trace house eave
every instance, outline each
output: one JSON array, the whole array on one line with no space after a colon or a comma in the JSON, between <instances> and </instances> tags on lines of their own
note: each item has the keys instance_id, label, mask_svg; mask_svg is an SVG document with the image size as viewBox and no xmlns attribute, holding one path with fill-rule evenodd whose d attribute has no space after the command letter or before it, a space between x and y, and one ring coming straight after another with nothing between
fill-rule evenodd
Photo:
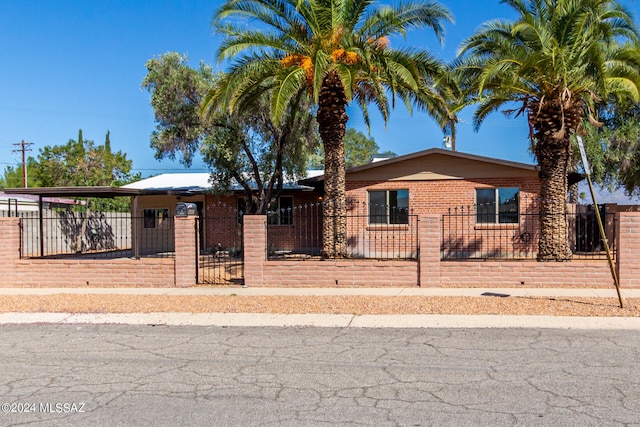
<instances>
[{"instance_id":1,"label":"house eave","mask_svg":"<svg viewBox=\"0 0 640 427\"><path fill-rule=\"evenodd\" d=\"M438 154L443 155L488 163L531 171L538 171L539 167L535 165L499 159L461 152L447 150L439 148L432 148L417 152L395 157L380 161L350 168L345 171L347 175L376 168L387 166L392 164L426 156ZM324 181L324 174L298 181L304 185L312 185Z\"/></svg>"}]
</instances>

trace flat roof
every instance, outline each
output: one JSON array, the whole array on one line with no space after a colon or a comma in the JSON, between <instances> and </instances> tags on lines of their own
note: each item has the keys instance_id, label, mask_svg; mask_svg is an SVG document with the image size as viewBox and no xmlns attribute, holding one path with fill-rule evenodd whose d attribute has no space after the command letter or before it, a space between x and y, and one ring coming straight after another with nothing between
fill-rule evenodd
<instances>
[{"instance_id":1,"label":"flat roof","mask_svg":"<svg viewBox=\"0 0 640 427\"><path fill-rule=\"evenodd\" d=\"M185 192L162 190L138 189L130 189L126 188L105 186L97 187L85 186L87 187L45 187L23 188L7 188L3 189L4 193L9 194L35 195L45 197L87 197L110 198L121 196L131 196L151 194L181 194Z\"/></svg>"}]
</instances>

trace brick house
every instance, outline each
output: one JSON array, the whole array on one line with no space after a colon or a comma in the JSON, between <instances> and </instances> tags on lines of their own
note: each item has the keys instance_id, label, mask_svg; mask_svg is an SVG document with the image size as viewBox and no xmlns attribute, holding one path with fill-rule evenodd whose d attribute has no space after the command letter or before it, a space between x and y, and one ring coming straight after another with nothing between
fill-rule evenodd
<instances>
[{"instance_id":1,"label":"brick house","mask_svg":"<svg viewBox=\"0 0 640 427\"><path fill-rule=\"evenodd\" d=\"M539 194L538 167L531 165L434 148L388 159L349 169L346 174L350 255L378 258L416 257L417 245L397 247L390 243L398 233L407 227L418 228L411 220L425 214L446 214L449 210L465 206L484 206L471 227L510 227L520 222L519 213L527 210ZM146 192L134 198L132 216L144 217L143 226L138 232L140 241L156 241L151 234L167 231L161 227L171 227L172 223L163 221L174 214L176 203L191 202L197 205L200 217L200 248L205 251L236 250L241 246L241 218L244 211L243 188L234 184L225 195L213 194L209 173L178 173L160 175L123 186L125 190L136 190ZM313 171L310 178L285 184L268 217L269 243L272 252L318 254L321 246L322 210L320 204L323 199L323 174ZM173 251L173 242L167 242L168 246L164 250ZM301 233L308 236L303 242L299 238ZM382 240L389 248L381 248Z\"/></svg>"},{"instance_id":2,"label":"brick house","mask_svg":"<svg viewBox=\"0 0 640 427\"><path fill-rule=\"evenodd\" d=\"M4 260L0 285L105 286L189 286L199 283L238 283L235 278L250 286L521 286L610 286L611 280L610 267L597 248L592 249L596 256L580 254L568 263L537 262L535 255L536 217L530 215L540 191L537 166L438 149L431 149L349 169L346 174L350 258L330 260L314 257L314 251L321 247L323 175L307 178L284 188L274 207L277 211L267 216L242 216L242 192L233 188L224 196L212 195L208 174L174 174L138 182L124 188L71 188L7 189L8 194L32 192L39 197L104 197L127 196L132 198L133 213L124 215L137 220L119 229L132 236L120 250L95 253L57 253L24 256L24 218L0 218L0 229L4 237L0 258ZM640 287L638 253L640 213L616 210L612 210L616 220L607 233L616 244L615 259L617 273L625 287ZM167 236L167 254L145 256L145 236ZM198 206L199 216L173 217L178 202L192 202ZM241 256L232 256L233 249L242 248ZM404 246L397 245L404 238Z\"/></svg>"},{"instance_id":3,"label":"brick house","mask_svg":"<svg viewBox=\"0 0 640 427\"><path fill-rule=\"evenodd\" d=\"M484 249L472 249L476 254L494 251L496 247L532 252L537 231L536 221L523 214L531 210L539 194L538 167L531 165L435 148L374 162L347 170L346 181L348 216L348 251L350 256L369 258L416 258L418 249L417 232L417 218L424 215L444 215L454 210L477 206L477 210L461 230L458 223L456 233L468 235L481 229L502 230L530 230L524 233L518 231L515 242L491 242L489 237L483 237ZM240 185L232 185L224 195L213 193L209 173L174 173L155 176L114 189L95 188L96 196L129 195L132 199L131 217L136 218L132 232L136 254L175 251L175 242L169 238L173 232L175 208L179 202L195 203L199 214L199 244L201 252L238 251L242 246L242 218L244 211L244 194ZM323 174L316 171L302 181L285 183L268 216L268 246L271 254L290 254L301 253L316 255L320 254L322 227ZM40 188L27 190L41 195L62 194L91 195L91 188L47 189Z\"/></svg>"},{"instance_id":4,"label":"brick house","mask_svg":"<svg viewBox=\"0 0 640 427\"><path fill-rule=\"evenodd\" d=\"M376 232L376 239L390 241L384 234L396 233L400 229L412 225L412 218L430 214L444 215L459 209L471 209L473 217L466 222L464 233L469 234L482 228L501 229L527 229L526 243L533 243L537 226L533 224L524 224L530 217L521 214L532 210L540 192L540 185L537 166L434 148L349 169L346 174L346 190L348 214L354 218L364 218L354 230L354 219L349 225L349 253L369 252L372 239L371 232ZM300 181L305 185L313 186L318 192L322 191L323 175ZM511 245L510 249L525 250L523 241L513 242L492 243L487 250L494 250L496 245ZM396 248L391 255L396 255L403 250ZM385 251L378 248L374 252L384 255ZM457 223L458 233L464 232ZM526 251L534 250L527 246ZM381 236L380 228L385 230Z\"/></svg>"},{"instance_id":5,"label":"brick house","mask_svg":"<svg viewBox=\"0 0 640 427\"><path fill-rule=\"evenodd\" d=\"M450 208L478 203L487 205L503 200L502 205L512 210L520 200L536 198L540 190L537 166L434 148L418 152L392 158L349 169L346 174L347 197L349 201L367 205L386 205L390 209L405 209L415 214L444 214ZM301 181L302 184L313 186L320 192L322 187L323 175ZM373 216L385 216L384 211L368 212L374 221L384 221L383 217L374 220ZM499 223L504 217L496 216L495 221ZM490 222L489 211L485 222Z\"/></svg>"},{"instance_id":6,"label":"brick house","mask_svg":"<svg viewBox=\"0 0 640 427\"><path fill-rule=\"evenodd\" d=\"M174 216L177 203L194 203L197 207L200 219L200 247L202 251L214 252L218 250L238 250L241 245L241 226L245 208L244 194L241 185L233 184L225 194L213 194L209 173L175 173L160 175L135 182L121 187L128 190L154 191L160 194L136 196L132 208L132 216L145 218L142 233L152 233L162 226L163 219ZM285 212L297 205L317 202L320 197L312 187L292 182L283 183L283 189L274 204L273 210ZM292 218L284 214L280 215L269 215L269 224L278 229L291 225ZM165 226L172 226L169 221Z\"/></svg>"}]
</instances>

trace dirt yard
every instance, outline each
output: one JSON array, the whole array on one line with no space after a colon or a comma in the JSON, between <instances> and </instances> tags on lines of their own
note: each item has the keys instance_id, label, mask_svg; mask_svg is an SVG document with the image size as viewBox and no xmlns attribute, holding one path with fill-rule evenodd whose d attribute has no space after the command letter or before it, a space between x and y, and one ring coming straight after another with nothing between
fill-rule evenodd
<instances>
[{"instance_id":1,"label":"dirt yard","mask_svg":"<svg viewBox=\"0 0 640 427\"><path fill-rule=\"evenodd\" d=\"M38 296L14 295L0 295L0 312L54 312L77 313L145 313L155 312L222 313L337 314L459 314L527 315L622 317L640 317L640 298L627 298L623 300L625 307L621 309L616 298L551 297L481 296L477 297L391 296L240 296L236 295L214 296L125 295L114 294L102 295L55 294Z\"/></svg>"}]
</instances>

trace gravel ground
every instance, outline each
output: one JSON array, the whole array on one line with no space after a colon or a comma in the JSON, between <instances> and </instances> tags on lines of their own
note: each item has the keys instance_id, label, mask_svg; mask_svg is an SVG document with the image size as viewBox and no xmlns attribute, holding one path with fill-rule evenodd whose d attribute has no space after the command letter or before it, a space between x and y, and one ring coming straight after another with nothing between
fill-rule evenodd
<instances>
[{"instance_id":1,"label":"gravel ground","mask_svg":"<svg viewBox=\"0 0 640 427\"><path fill-rule=\"evenodd\" d=\"M617 298L547 297L502 297L482 296L478 297L364 296L240 296L236 295L214 296L125 295L94 295L56 294L35 296L15 295L0 295L0 312L125 313L175 312L204 313L211 312L222 313L333 314L470 314L525 315L619 317L640 317L640 298L624 298L624 309L620 308Z\"/></svg>"}]
</instances>

